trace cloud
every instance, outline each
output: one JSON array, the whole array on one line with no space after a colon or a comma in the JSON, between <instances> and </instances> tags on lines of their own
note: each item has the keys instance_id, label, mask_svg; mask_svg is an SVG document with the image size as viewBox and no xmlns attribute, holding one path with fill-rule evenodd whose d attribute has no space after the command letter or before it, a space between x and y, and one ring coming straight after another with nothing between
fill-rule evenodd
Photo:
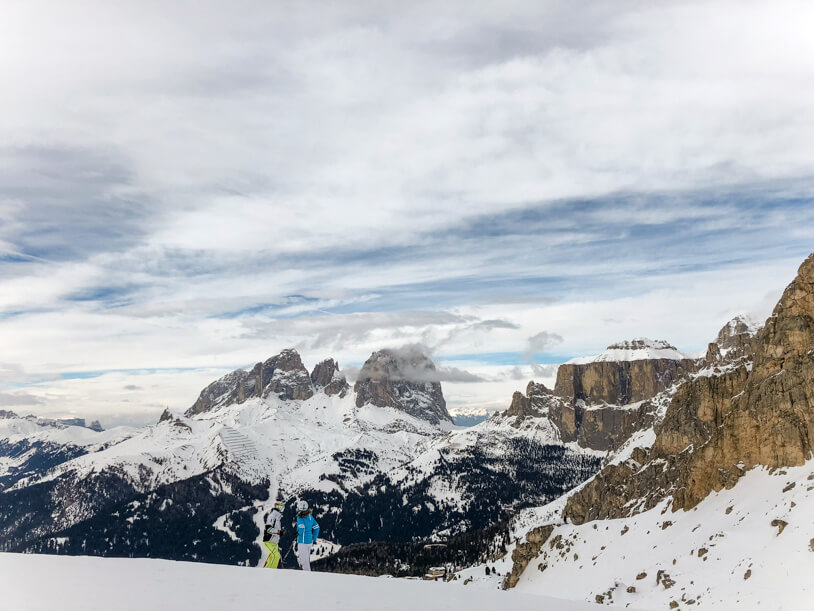
<instances>
[{"instance_id":1,"label":"cloud","mask_svg":"<svg viewBox=\"0 0 814 611\"><path fill-rule=\"evenodd\" d=\"M533 372L533 375L540 378L546 377L547 378L555 376L558 370L558 366L549 364L545 365L541 365L536 363L531 363L531 367Z\"/></svg>"},{"instance_id":2,"label":"cloud","mask_svg":"<svg viewBox=\"0 0 814 611\"><path fill-rule=\"evenodd\" d=\"M545 331L541 331L527 339L527 343L526 348L523 354L524 358L531 359L535 354L546 351L552 346L564 342L563 337L556 333Z\"/></svg>"},{"instance_id":3,"label":"cloud","mask_svg":"<svg viewBox=\"0 0 814 611\"><path fill-rule=\"evenodd\" d=\"M484 378L459 368L444 366L436 366L429 357L430 351L428 347L422 344L416 343L394 348L387 348L386 351L394 362L393 366L383 367L380 361L374 361L371 365L365 364L360 370L352 372L353 378L358 380L361 375L365 378L380 379L403 380L420 383L429 382L472 383L486 382Z\"/></svg>"},{"instance_id":4,"label":"cloud","mask_svg":"<svg viewBox=\"0 0 814 611\"><path fill-rule=\"evenodd\" d=\"M7 407L24 406L37 405L42 403L41 399L35 396L22 392L15 393L0 393L0 406Z\"/></svg>"},{"instance_id":5,"label":"cloud","mask_svg":"<svg viewBox=\"0 0 814 611\"><path fill-rule=\"evenodd\" d=\"M691 350L711 339L729 308L764 311L809 250L814 227L814 147L814 41L806 28L814 8L794 2L647 3L621 7L604 2L425 3L320 5L302 1L281 14L258 2L204 0L199 10L147 0L135 12L122 3L13 3L5 10L0 79L14 85L0 99L0 329L5 358L20 365L0 372L0 390L33 392L26 384L44 383L65 402L60 409L83 409L89 398L74 386L67 393L59 376L110 370L218 370L243 366L295 344L307 360L331 356L355 364L380 347L422 341L439 355L528 353L555 347L566 356L593 351L631 335L663 336ZM139 396L144 405L161 403L164 387ZM87 386L116 397L120 391L94 380ZM553 336L537 338L542 320ZM608 321L590 331L583 320Z\"/></svg>"}]
</instances>

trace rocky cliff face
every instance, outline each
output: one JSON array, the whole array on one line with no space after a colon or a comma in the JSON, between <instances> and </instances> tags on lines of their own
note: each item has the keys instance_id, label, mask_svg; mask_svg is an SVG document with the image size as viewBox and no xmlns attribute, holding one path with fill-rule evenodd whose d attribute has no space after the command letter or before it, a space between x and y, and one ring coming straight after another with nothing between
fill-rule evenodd
<instances>
[{"instance_id":1,"label":"rocky cliff face","mask_svg":"<svg viewBox=\"0 0 814 611\"><path fill-rule=\"evenodd\" d=\"M203 390L196 401L184 414L188 417L207 412L220 406L243 402L252 397L266 397L271 393L276 393L283 399L307 399L314 395L310 377L302 362L298 353L292 349L286 349L262 363L258 363L249 371L240 369L232 372L212 383Z\"/></svg>"},{"instance_id":2,"label":"rocky cliff face","mask_svg":"<svg viewBox=\"0 0 814 611\"><path fill-rule=\"evenodd\" d=\"M606 353L589 362L565 363L558 370L554 393L566 399L582 400L587 404L602 404L624 405L649 399L667 388L679 379L696 370L699 364L695 359L687 358L664 341L634 340L609 346Z\"/></svg>"},{"instance_id":3,"label":"rocky cliff face","mask_svg":"<svg viewBox=\"0 0 814 611\"><path fill-rule=\"evenodd\" d=\"M287 349L266 361L262 368L263 374L262 381L263 387L262 396L267 397L270 393L275 393L283 400L306 400L314 395L309 374L303 364L299 354L294 349Z\"/></svg>"},{"instance_id":4,"label":"rocky cliff face","mask_svg":"<svg viewBox=\"0 0 814 611\"><path fill-rule=\"evenodd\" d=\"M447 410L435 364L417 347L407 347L399 350L386 349L373 353L362 367L354 387L356 394L356 404L359 408L368 403L380 407L392 407L435 424L445 421L453 422Z\"/></svg>"},{"instance_id":5,"label":"rocky cliff face","mask_svg":"<svg viewBox=\"0 0 814 611\"><path fill-rule=\"evenodd\" d=\"M611 406L587 407L580 402L575 404L561 403L551 412L550 417L559 430L563 441L568 442L576 441L580 446L602 451L615 450L635 432L653 425L654 420L655 406L648 400L628 406Z\"/></svg>"},{"instance_id":6,"label":"rocky cliff face","mask_svg":"<svg viewBox=\"0 0 814 611\"><path fill-rule=\"evenodd\" d=\"M747 317L741 315L730 320L720 331L715 341L710 343L705 358L705 365L710 366L717 366L744 361L751 361L754 353L759 326Z\"/></svg>"},{"instance_id":7,"label":"rocky cliff face","mask_svg":"<svg viewBox=\"0 0 814 611\"><path fill-rule=\"evenodd\" d=\"M635 432L653 425L658 406L650 400L624 406L608 405L588 406L581 400L566 399L558 396L542 384L530 381L525 394L515 391L509 408L501 416L513 418L511 426L518 428L528 421L535 418L545 418L555 426L563 442L577 442L581 447L602 451L609 451L617 448Z\"/></svg>"},{"instance_id":8,"label":"rocky cliff face","mask_svg":"<svg viewBox=\"0 0 814 611\"><path fill-rule=\"evenodd\" d=\"M814 258L813 254L801 266L797 276L787 288L766 324L752 341L733 340L731 350L742 348L743 356L726 367L713 369L710 375L698 376L681 386L670 404L663 422L656 430L656 441L651 449L638 448L630 462L606 467L595 479L568 500L563 517L577 523L599 518L615 518L651 508L666 496L673 496L673 510L693 508L711 492L734 486L747 470L759 464L775 468L801 465L812 456L814 435ZM744 333L731 333L725 328L721 333L736 338ZM752 351L754 363L741 362Z\"/></svg>"},{"instance_id":9,"label":"rocky cliff face","mask_svg":"<svg viewBox=\"0 0 814 611\"><path fill-rule=\"evenodd\" d=\"M340 371L338 365L334 359L326 359L315 366L310 376L311 382L315 388L322 389L328 396L338 395L343 398L349 390L349 386L345 377Z\"/></svg>"}]
</instances>

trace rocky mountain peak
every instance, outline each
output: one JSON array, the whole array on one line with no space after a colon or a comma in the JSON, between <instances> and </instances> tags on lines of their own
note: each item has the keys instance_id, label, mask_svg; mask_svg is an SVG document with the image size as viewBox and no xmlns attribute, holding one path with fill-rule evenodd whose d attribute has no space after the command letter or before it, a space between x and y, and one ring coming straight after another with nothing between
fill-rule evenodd
<instances>
[{"instance_id":1,"label":"rocky mountain peak","mask_svg":"<svg viewBox=\"0 0 814 611\"><path fill-rule=\"evenodd\" d=\"M744 315L738 315L726 323L719 332L715 341L709 344L705 359L706 365L722 365L736 362L742 359L751 360L756 342L756 337L760 326Z\"/></svg>"},{"instance_id":2,"label":"rocky mountain peak","mask_svg":"<svg viewBox=\"0 0 814 611\"><path fill-rule=\"evenodd\" d=\"M754 339L752 368L742 365L695 377L680 386L668 407L662 424L656 428L656 438L651 450L638 449L640 456L635 465L609 465L592 481L568 500L564 516L576 523L598 518L615 518L651 508L668 495L673 495L673 510L693 508L711 492L733 487L748 470L758 465L774 468L801 466L814 455L814 298L814 257L812 253L800 267L797 276L787 287L769 319ZM736 322L724 334L726 339L749 333Z\"/></svg>"},{"instance_id":3,"label":"rocky mountain peak","mask_svg":"<svg viewBox=\"0 0 814 611\"><path fill-rule=\"evenodd\" d=\"M414 345L398 349L385 349L373 353L364 364L360 371L354 387L356 394L356 405L360 407L368 403L381 407L392 407L435 424L445 421L451 422L452 418L447 411L436 367L420 346Z\"/></svg>"},{"instance_id":4,"label":"rocky mountain peak","mask_svg":"<svg viewBox=\"0 0 814 611\"><path fill-rule=\"evenodd\" d=\"M510 406L502 415L515 418L513 426L518 427L522 422L528 418L537 418L547 416L552 409L552 405L559 401L547 387L543 384L530 381L527 386L525 395L518 391L514 392Z\"/></svg>"},{"instance_id":5,"label":"rocky mountain peak","mask_svg":"<svg viewBox=\"0 0 814 611\"><path fill-rule=\"evenodd\" d=\"M310 376L311 381L315 388L322 389L328 396L338 395L343 398L347 393L349 389L348 383L344 375L339 369L338 363L334 359L330 358L322 361L315 366Z\"/></svg>"},{"instance_id":6,"label":"rocky mountain peak","mask_svg":"<svg viewBox=\"0 0 814 611\"><path fill-rule=\"evenodd\" d=\"M310 398L314 394L312 389L310 376L303 364L300 356L295 349L285 349L280 353L264 362L261 370L262 396L266 397L275 392L282 400L304 400Z\"/></svg>"},{"instance_id":7,"label":"rocky mountain peak","mask_svg":"<svg viewBox=\"0 0 814 611\"><path fill-rule=\"evenodd\" d=\"M7 410L0 410L0 419L14 419L19 418L19 417L15 412Z\"/></svg>"},{"instance_id":8,"label":"rocky mountain peak","mask_svg":"<svg viewBox=\"0 0 814 611\"><path fill-rule=\"evenodd\" d=\"M538 383L533 381L533 380L528 383L526 390L526 395L531 398L536 397L544 396L553 394L553 392L549 389L542 383Z\"/></svg>"},{"instance_id":9,"label":"rocky mountain peak","mask_svg":"<svg viewBox=\"0 0 814 611\"><path fill-rule=\"evenodd\" d=\"M188 417L207 412L220 406L243 402L252 397L267 397L272 393L278 394L280 398L288 400L295 399L307 399L313 396L310 377L295 349L287 349L261 363L257 363L250 371L239 369L227 374L204 388L195 403L184 413Z\"/></svg>"},{"instance_id":10,"label":"rocky mountain peak","mask_svg":"<svg viewBox=\"0 0 814 611\"><path fill-rule=\"evenodd\" d=\"M173 414L172 414L168 408L165 408L160 417L158 421L158 423L164 422L167 421L172 421L174 418Z\"/></svg>"}]
</instances>

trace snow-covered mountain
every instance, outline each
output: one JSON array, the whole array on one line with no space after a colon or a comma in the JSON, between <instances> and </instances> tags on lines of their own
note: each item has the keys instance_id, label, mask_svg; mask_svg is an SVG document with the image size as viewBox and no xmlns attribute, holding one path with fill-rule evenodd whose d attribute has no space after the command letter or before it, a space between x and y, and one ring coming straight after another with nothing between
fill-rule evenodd
<instances>
[{"instance_id":1,"label":"snow-covered mountain","mask_svg":"<svg viewBox=\"0 0 814 611\"><path fill-rule=\"evenodd\" d=\"M449 561L459 567L486 561L501 566L500 582L522 586L531 574L524 571L566 527L561 516L569 515L569 527L599 519L629 519L635 511L657 508L674 492L669 479L636 476L689 447L711 434L731 400L746 383L759 342L755 325L737 318L724 327L703 358L688 357L667 343L638 339L612 345L601 357L560 366L554 390L535 382L513 396L506 410L471 428L455 427L449 418L435 365L415 348L376 351L363 366L352 389L335 361L327 358L308 372L296 351L288 349L248 369L234 371L207 386L184 415L166 411L155 425L141 429L96 430L11 417L0 431L0 505L0 550L156 557L253 565L259 560L258 529L271 498L306 498L316 509L328 544L316 565L329 570L366 573L418 574L427 566Z\"/></svg>"},{"instance_id":2,"label":"snow-covered mountain","mask_svg":"<svg viewBox=\"0 0 814 611\"><path fill-rule=\"evenodd\" d=\"M518 426L513 415L496 417L474 429L456 430L449 417L434 364L414 350L375 352L363 366L352 390L334 360L322 361L309 375L296 351L287 350L247 370L237 370L208 385L185 414L164 413L155 425L139 430L123 429L101 432L64 426L51 433L25 419L9 419L3 443L16 444L0 465L6 486L0 495L0 549L147 556L252 564L260 556L256 542L259 524L269 499L304 497L317 509L326 539L342 545L373 540L395 542L454 535L490 525L511 515L517 508L550 501L597 471L601 456L576 444L564 444L547 415L539 414ZM21 444L36 444L46 436L51 460L22 458Z\"/></svg>"},{"instance_id":3,"label":"snow-covered mountain","mask_svg":"<svg viewBox=\"0 0 814 611\"><path fill-rule=\"evenodd\" d=\"M702 368L664 393L653 426L635 434L606 460L600 473L548 505L522 511L508 527L515 542L505 557L491 561L503 576L486 578L480 565L462 573L477 582L554 595L579 592L585 601L642 608L809 609L811 593L808 577L814 569L814 531L811 518L814 505L814 261L813 254L803 264L762 329L740 316L726 325L708 349Z\"/></svg>"},{"instance_id":4,"label":"snow-covered mountain","mask_svg":"<svg viewBox=\"0 0 814 611\"><path fill-rule=\"evenodd\" d=\"M58 420L41 418L31 416L21 417L12 411L0 410L0 492L23 480L34 477L55 466L88 453L93 453L120 442L135 433L135 429L127 427L120 427L104 432L96 421L88 427L83 419Z\"/></svg>"}]
</instances>

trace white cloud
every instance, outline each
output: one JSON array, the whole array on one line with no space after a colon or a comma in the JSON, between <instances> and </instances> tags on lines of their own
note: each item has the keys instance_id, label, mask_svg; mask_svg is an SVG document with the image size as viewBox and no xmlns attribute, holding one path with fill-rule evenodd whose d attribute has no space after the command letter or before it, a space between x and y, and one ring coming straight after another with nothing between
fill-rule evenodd
<instances>
[{"instance_id":1,"label":"white cloud","mask_svg":"<svg viewBox=\"0 0 814 611\"><path fill-rule=\"evenodd\" d=\"M635 335L662 336L688 351L702 347L731 313L765 309L790 278L814 231L813 209L793 202L812 197L811 170L814 165L814 41L809 31L814 8L807 2L572 3L568 2L300 3L284 8L266 2L205 0L194 7L150 0L134 3L9 1L0 22L0 79L9 86L0 99L0 326L5 360L19 364L0 375L3 385L49 380L39 396L50 409L103 411L104 393L111 392L109 411L131 419L105 375L90 381L52 381L61 374L85 371L190 368L219 371L261 359L294 344L309 362L330 355L355 364L383 346L423 341L441 355L560 351L565 355L596 352L609 343ZM512 383L495 369L487 383L449 385L453 403L496 404L502 401L488 389ZM166 399L174 409L189 405L203 377L188 376ZM127 373L114 383L145 388L138 401L150 406L164 400ZM541 375L523 362L522 375Z\"/></svg>"}]
</instances>

